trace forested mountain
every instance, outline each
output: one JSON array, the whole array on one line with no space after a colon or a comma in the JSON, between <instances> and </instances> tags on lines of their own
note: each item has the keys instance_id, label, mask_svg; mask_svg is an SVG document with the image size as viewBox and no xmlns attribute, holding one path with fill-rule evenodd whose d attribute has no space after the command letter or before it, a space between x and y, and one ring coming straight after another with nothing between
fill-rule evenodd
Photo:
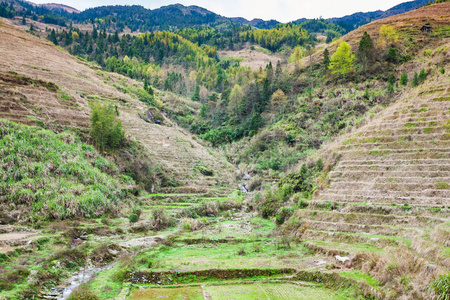
<instances>
[{"instance_id":1,"label":"forested mountain","mask_svg":"<svg viewBox=\"0 0 450 300\"><path fill-rule=\"evenodd\" d=\"M416 0L399 4L385 11L379 10L371 12L360 12L342 17L332 18L326 19L329 21L337 24L346 29L348 32L361 26L369 23L375 20L386 18L390 16L401 14L418 8L423 6L430 2L429 0Z\"/></svg>"},{"instance_id":2,"label":"forested mountain","mask_svg":"<svg viewBox=\"0 0 450 300\"><path fill-rule=\"evenodd\" d=\"M55 4L36 5L18 0L3 0L0 10L1 16L12 16L5 11L7 6L21 16L28 16L36 19L39 15L44 23L62 25L72 22L79 23L85 23L89 22L95 24L100 28L112 32L116 30L121 33L126 27L133 32L145 32L157 30L168 30L173 31L189 27L210 26L222 31L244 25L260 29L272 29L281 23L276 20L270 20L266 21L258 18L250 20L240 17L230 18L224 17L208 10L197 6L186 6L179 4L164 6L153 10L137 5L128 5L104 6L92 8L80 12L72 8ZM333 23L346 30L332 28L335 33L330 34L331 38L340 36L336 32L348 32L372 21L413 10L427 4L430 0L416 0L397 5L386 11L361 12L342 17L319 20ZM305 28L310 31L323 33L328 35L326 31L330 29L316 26ZM302 18L292 22L303 25L315 20Z\"/></svg>"},{"instance_id":3,"label":"forested mountain","mask_svg":"<svg viewBox=\"0 0 450 300\"><path fill-rule=\"evenodd\" d=\"M248 25L262 29L270 29L274 27L279 24L280 24L280 22L276 20L270 20L266 21L261 19L256 18L250 21L244 18L240 17L234 17L236 18L231 18L232 21L240 24L247 25Z\"/></svg>"},{"instance_id":4,"label":"forested mountain","mask_svg":"<svg viewBox=\"0 0 450 300\"><path fill-rule=\"evenodd\" d=\"M127 6L105 6L87 9L79 14L75 14L71 16L72 20L79 22L84 22L94 20L99 23L115 24L119 31L122 31L125 26L129 27L133 31L138 31L143 32L155 30L163 30L181 28L204 25L218 25L224 23L230 23L230 20L200 7L196 6L191 6L187 7L180 4L175 4L152 10L137 5Z\"/></svg>"}]
</instances>

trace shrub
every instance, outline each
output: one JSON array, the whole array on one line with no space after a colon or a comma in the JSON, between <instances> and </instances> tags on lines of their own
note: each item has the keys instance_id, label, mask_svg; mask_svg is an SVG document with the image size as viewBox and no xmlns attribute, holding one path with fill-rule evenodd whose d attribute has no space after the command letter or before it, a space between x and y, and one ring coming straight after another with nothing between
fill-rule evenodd
<instances>
[{"instance_id":1,"label":"shrub","mask_svg":"<svg viewBox=\"0 0 450 300\"><path fill-rule=\"evenodd\" d=\"M386 55L386 60L394 64L398 62L398 58L397 49L391 47L388 51Z\"/></svg>"},{"instance_id":2,"label":"shrub","mask_svg":"<svg viewBox=\"0 0 450 300\"><path fill-rule=\"evenodd\" d=\"M322 158L319 158L316 163L316 168L318 171L322 171L324 166Z\"/></svg>"},{"instance_id":3,"label":"shrub","mask_svg":"<svg viewBox=\"0 0 450 300\"><path fill-rule=\"evenodd\" d=\"M413 86L411 87L415 87L419 85L419 77L417 72L415 72L411 85Z\"/></svg>"},{"instance_id":4,"label":"shrub","mask_svg":"<svg viewBox=\"0 0 450 300\"><path fill-rule=\"evenodd\" d=\"M276 216L276 223L279 225L283 224L286 220L287 219L292 215L294 211L292 207L282 207L278 212Z\"/></svg>"},{"instance_id":5,"label":"shrub","mask_svg":"<svg viewBox=\"0 0 450 300\"><path fill-rule=\"evenodd\" d=\"M403 85L407 85L408 81L408 76L406 72L403 72L401 75L400 79L400 83Z\"/></svg>"},{"instance_id":6,"label":"shrub","mask_svg":"<svg viewBox=\"0 0 450 300\"><path fill-rule=\"evenodd\" d=\"M443 66L440 71L442 73L440 74L445 74L445 69Z\"/></svg>"},{"instance_id":7,"label":"shrub","mask_svg":"<svg viewBox=\"0 0 450 300\"><path fill-rule=\"evenodd\" d=\"M394 93L394 85L390 83L389 82L387 90L389 94L390 92L390 94Z\"/></svg>"},{"instance_id":8,"label":"shrub","mask_svg":"<svg viewBox=\"0 0 450 300\"><path fill-rule=\"evenodd\" d=\"M437 182L436 184L436 188L439 189L449 189L450 187L450 185L446 182Z\"/></svg>"},{"instance_id":9,"label":"shrub","mask_svg":"<svg viewBox=\"0 0 450 300\"><path fill-rule=\"evenodd\" d=\"M90 133L96 146L102 150L114 150L119 148L122 141L124 137L124 133L122 130L122 125L120 120L116 120L116 111L114 107L106 103L102 105L98 101L92 104L91 121L91 128Z\"/></svg>"},{"instance_id":10,"label":"shrub","mask_svg":"<svg viewBox=\"0 0 450 300\"><path fill-rule=\"evenodd\" d=\"M243 256L247 254L247 253L244 247L243 247L239 249L237 253L238 255Z\"/></svg>"},{"instance_id":11,"label":"shrub","mask_svg":"<svg viewBox=\"0 0 450 300\"><path fill-rule=\"evenodd\" d=\"M152 88L150 86L147 92L147 90L143 89L139 89L138 94L138 96L139 100L149 105L155 106L156 105L156 101L155 101L153 96L148 92L153 92Z\"/></svg>"},{"instance_id":12,"label":"shrub","mask_svg":"<svg viewBox=\"0 0 450 300\"><path fill-rule=\"evenodd\" d=\"M139 220L139 216L137 214L133 213L131 214L130 214L129 218L129 222L131 223L135 223Z\"/></svg>"},{"instance_id":13,"label":"shrub","mask_svg":"<svg viewBox=\"0 0 450 300\"><path fill-rule=\"evenodd\" d=\"M66 299L71 300L98 300L99 298L96 294L96 293L91 290L86 284L83 284L76 290Z\"/></svg>"},{"instance_id":14,"label":"shrub","mask_svg":"<svg viewBox=\"0 0 450 300\"><path fill-rule=\"evenodd\" d=\"M158 208L152 212L152 225L155 230L159 230L167 228L174 225L174 221L168 217L164 210L162 208Z\"/></svg>"},{"instance_id":15,"label":"shrub","mask_svg":"<svg viewBox=\"0 0 450 300\"><path fill-rule=\"evenodd\" d=\"M439 275L439 277L431 283L431 287L434 291L436 295L437 296L433 299L440 300L449 300L450 298L450 272L446 273L448 274L443 275L443 274Z\"/></svg>"},{"instance_id":16,"label":"shrub","mask_svg":"<svg viewBox=\"0 0 450 300\"><path fill-rule=\"evenodd\" d=\"M9 290L13 289L15 284L20 283L21 283L29 276L30 272L28 269L20 268L18 269L14 269L10 271L5 272L7 273L0 274L0 290Z\"/></svg>"},{"instance_id":17,"label":"shrub","mask_svg":"<svg viewBox=\"0 0 450 300\"><path fill-rule=\"evenodd\" d=\"M420 70L419 77L419 81L422 82L426 79L428 74L426 72L423 68Z\"/></svg>"},{"instance_id":18,"label":"shrub","mask_svg":"<svg viewBox=\"0 0 450 300\"><path fill-rule=\"evenodd\" d=\"M255 253L259 253L262 252L263 249L261 244L259 243L254 243L253 246L253 250Z\"/></svg>"}]
</instances>

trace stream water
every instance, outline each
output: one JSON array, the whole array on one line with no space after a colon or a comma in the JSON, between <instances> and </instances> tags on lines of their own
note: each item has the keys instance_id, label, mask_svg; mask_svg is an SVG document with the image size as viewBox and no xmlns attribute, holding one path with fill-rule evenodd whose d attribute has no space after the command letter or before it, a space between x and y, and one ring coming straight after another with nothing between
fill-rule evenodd
<instances>
[{"instance_id":1,"label":"stream water","mask_svg":"<svg viewBox=\"0 0 450 300\"><path fill-rule=\"evenodd\" d=\"M94 274L108 269L115 265L112 263L100 268L94 268L86 270L84 270L74 275L66 281L69 285L67 287L60 289L54 291L60 295L57 299L60 300L64 300L68 298L74 290L80 286L80 285L89 281L94 275Z\"/></svg>"}]
</instances>

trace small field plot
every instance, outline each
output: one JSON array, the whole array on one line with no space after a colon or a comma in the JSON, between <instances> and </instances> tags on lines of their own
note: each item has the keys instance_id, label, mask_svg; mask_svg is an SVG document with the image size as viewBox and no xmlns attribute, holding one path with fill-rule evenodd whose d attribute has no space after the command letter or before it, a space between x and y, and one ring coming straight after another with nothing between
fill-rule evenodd
<instances>
[{"instance_id":1,"label":"small field plot","mask_svg":"<svg viewBox=\"0 0 450 300\"><path fill-rule=\"evenodd\" d=\"M151 260L151 267L152 271L164 271L169 270L190 271L210 269L231 269L254 268L280 268L284 267L293 268L302 268L306 266L308 262L312 257L308 254L308 250L300 244L292 245L291 249L277 249L276 243L241 243L239 244L206 244L184 245L180 244L172 248L168 248L164 246L155 247L148 251L141 254L137 260L144 262L140 267L141 270L148 270L148 261Z\"/></svg>"},{"instance_id":2,"label":"small field plot","mask_svg":"<svg viewBox=\"0 0 450 300\"><path fill-rule=\"evenodd\" d=\"M301 300L315 300L319 299L324 300L337 300L352 299L352 298L341 293L323 288L314 286L310 287L304 286L300 286L293 284L254 284L250 285L236 285L214 286L205 287L205 291L209 296L211 300L230 300L228 299L245 300L261 299L268 300L292 300L296 299Z\"/></svg>"},{"instance_id":3,"label":"small field plot","mask_svg":"<svg viewBox=\"0 0 450 300\"><path fill-rule=\"evenodd\" d=\"M199 287L191 287L189 288L153 288L140 290L134 290L128 300L138 300L159 299L182 300L203 300L203 290Z\"/></svg>"}]
</instances>

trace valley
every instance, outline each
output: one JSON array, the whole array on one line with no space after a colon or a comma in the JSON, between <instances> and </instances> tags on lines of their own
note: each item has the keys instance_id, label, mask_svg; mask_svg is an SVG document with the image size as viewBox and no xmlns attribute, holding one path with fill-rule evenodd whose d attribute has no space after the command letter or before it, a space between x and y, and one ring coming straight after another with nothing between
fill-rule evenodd
<instances>
[{"instance_id":1,"label":"valley","mask_svg":"<svg viewBox=\"0 0 450 300\"><path fill-rule=\"evenodd\" d=\"M19 1L9 1L0 12L0 70L0 299L207 299L447 299L450 295L450 172L450 3L441 1L407 12L374 21L347 33L340 24L320 19L267 27L269 22L258 22L262 28L233 21L197 7L169 6L160 10L178 17L157 26L160 11L131 6L95 8L82 12L54 4L41 11ZM149 19L123 19L129 12ZM99 17L87 22L86 15ZM433 29L424 33L425 25Z\"/></svg>"}]
</instances>

